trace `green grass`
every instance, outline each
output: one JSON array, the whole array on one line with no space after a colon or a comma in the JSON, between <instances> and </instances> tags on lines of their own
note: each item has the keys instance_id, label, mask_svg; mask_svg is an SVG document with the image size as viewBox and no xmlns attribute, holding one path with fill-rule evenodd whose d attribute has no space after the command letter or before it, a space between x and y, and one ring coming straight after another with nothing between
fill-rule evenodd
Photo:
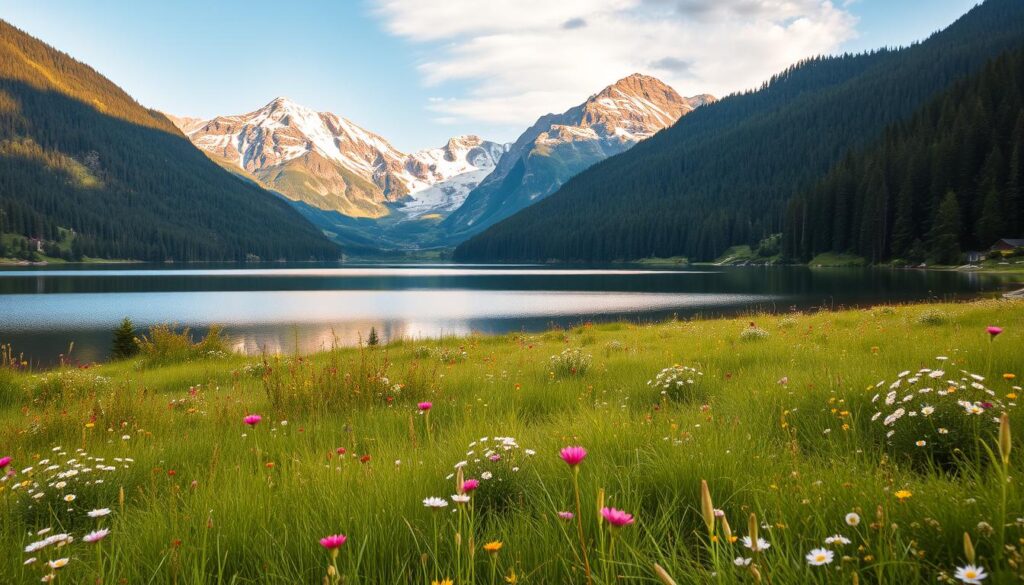
<instances>
[{"instance_id":1,"label":"green grass","mask_svg":"<svg viewBox=\"0 0 1024 585\"><path fill-rule=\"evenodd\" d=\"M827 252L816 256L808 262L808 266L815 267L842 267L863 266L867 263L864 258L856 255Z\"/></svg>"},{"instance_id":2,"label":"green grass","mask_svg":"<svg viewBox=\"0 0 1024 585\"><path fill-rule=\"evenodd\" d=\"M991 583L1016 582L1002 543L1021 546L1024 494L1017 481L1001 481L1003 471L1016 480L1024 471L1024 417L1010 407L1016 445L1008 471L976 454L943 461L886 447L871 399L877 382L939 363L950 373L962 369L985 374L1002 401L1018 380L1003 380L1002 373L1023 374L1024 302L990 300L964 304L894 306L833 313L773 315L640 326L617 322L533 335L475 336L266 359L227 355L153 366L145 358L48 372L16 372L0 367L0 456L12 456L15 473L0 492L0 581L36 583L45 572L25 559L71 557L57 583L321 583L330 559L317 540L339 532L349 536L336 561L346 583L494 582L515 573L518 583L585 583L577 526L558 519L556 512L575 509L572 474L557 454L565 445L584 445L590 453L578 468L584 538L594 583L657 583L652 565L659 563L679 584L755 583L750 569L733 566L733 557L750 552L727 542L718 524L718 546L710 547L701 514L700 483L703 478L736 536L746 536L751 512L772 547L753 560L765 583L859 583L930 584L964 563L963 534L969 532ZM425 509L422 499L454 495L453 465L468 459L466 477L481 477L482 437L514 437L519 448L503 452L467 508ZM647 382L673 363L698 369L691 388L666 398ZM836 532L851 539L826 567L809 567L803 556ZM69 546L24 554L36 531L50 527L77 537ZM976 453L979 439L994 449L997 426L985 418L958 437L965 452ZM596 519L601 490L604 504L635 514L636 522L613 533ZM69 469L68 457L89 468L60 488L46 482L46 466ZM552 358L570 347L592 357L584 369ZM100 524L112 530L99 548L80 537ZM45 496L35 501L10 485L38 482ZM495 557L480 550L490 540L504 543ZM87 510L111 507L111 516L90 520ZM1001 325L1006 331L990 343L985 326ZM241 421L250 412L264 417L253 429ZM856 528L843 522L850 511L864 519ZM433 402L428 419L416 407L421 401ZM902 502L894 495L899 489L913 494ZM944 318L921 318L929 310ZM766 334L743 334L754 326Z\"/></svg>"}]
</instances>

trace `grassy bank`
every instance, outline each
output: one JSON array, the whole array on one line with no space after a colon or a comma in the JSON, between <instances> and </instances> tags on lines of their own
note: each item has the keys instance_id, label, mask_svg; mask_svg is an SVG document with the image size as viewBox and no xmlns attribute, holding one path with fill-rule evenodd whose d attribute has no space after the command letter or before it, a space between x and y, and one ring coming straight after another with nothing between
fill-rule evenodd
<instances>
[{"instance_id":1,"label":"grassy bank","mask_svg":"<svg viewBox=\"0 0 1024 585\"><path fill-rule=\"evenodd\" d=\"M317 540L339 532L348 535L333 563L345 583L498 583L587 583L625 582L656 583L655 562L678 583L854 583L933 583L967 563L962 536L968 533L990 584L1019 580L1024 494L1017 480L1024 468L1024 419L1015 405L1023 372L1024 302L983 301L966 304L882 307L866 310L668 323L648 326L598 325L543 334L459 338L260 360L210 350L185 362L171 355L41 373L0 370L0 457L12 457L0 497L0 574L7 583L32 583L53 572L58 583L322 583L332 556ZM1008 410L1016 443L1007 467L998 456L996 414ZM714 518L712 539L702 516L701 479L731 528ZM616 529L598 520L599 503L631 513L636 521ZM480 481L468 504L456 504L456 465L464 460L463 477ZM583 445L589 453L573 472L558 454L569 445ZM742 545L753 526L770 547L756 553ZM74 535L74 542L31 546L60 532ZM820 547L831 561L815 567L804 557ZM98 543L83 542L86 532L110 529ZM45 561L70 558L63 568L50 570ZM445 499L441 509L423 505L430 496ZM989 324L1006 328L997 338L985 332ZM251 427L242 418L253 413L263 418ZM87 512L107 508L111 513L93 518ZM582 513L565 521L558 512Z\"/></svg>"}]
</instances>

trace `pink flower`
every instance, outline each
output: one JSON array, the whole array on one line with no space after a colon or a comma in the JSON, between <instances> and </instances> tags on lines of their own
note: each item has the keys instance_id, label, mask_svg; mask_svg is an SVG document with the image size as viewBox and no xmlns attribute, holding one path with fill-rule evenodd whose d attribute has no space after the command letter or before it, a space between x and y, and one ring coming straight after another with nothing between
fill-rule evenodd
<instances>
[{"instance_id":1,"label":"pink flower","mask_svg":"<svg viewBox=\"0 0 1024 585\"><path fill-rule=\"evenodd\" d=\"M562 449L560 452L560 457L571 467L575 467L586 457L587 453L586 449L581 446L570 446Z\"/></svg>"},{"instance_id":2,"label":"pink flower","mask_svg":"<svg viewBox=\"0 0 1024 585\"><path fill-rule=\"evenodd\" d=\"M615 527L620 527L634 523L634 518L632 515L618 509L604 507L600 511L605 520Z\"/></svg>"},{"instance_id":3,"label":"pink flower","mask_svg":"<svg viewBox=\"0 0 1024 585\"><path fill-rule=\"evenodd\" d=\"M109 529L100 529L95 531L94 531L87 534L83 537L83 541L87 543L94 543L98 542L104 538L109 534Z\"/></svg>"},{"instance_id":4,"label":"pink flower","mask_svg":"<svg viewBox=\"0 0 1024 585\"><path fill-rule=\"evenodd\" d=\"M426 401L422 402L418 402L418 409L421 411L429 411L432 407L432 402Z\"/></svg>"},{"instance_id":5,"label":"pink flower","mask_svg":"<svg viewBox=\"0 0 1024 585\"><path fill-rule=\"evenodd\" d=\"M337 534L322 538L319 542L325 549L332 550L338 549L340 547L347 541L347 536L343 534Z\"/></svg>"},{"instance_id":6,"label":"pink flower","mask_svg":"<svg viewBox=\"0 0 1024 585\"><path fill-rule=\"evenodd\" d=\"M988 334L993 338L997 336L1003 332L1003 328L996 326L988 326L986 330L987 330Z\"/></svg>"},{"instance_id":7,"label":"pink flower","mask_svg":"<svg viewBox=\"0 0 1024 585\"><path fill-rule=\"evenodd\" d=\"M571 521L574 517L574 513L567 511L559 511L557 514L559 518L566 521Z\"/></svg>"},{"instance_id":8,"label":"pink flower","mask_svg":"<svg viewBox=\"0 0 1024 585\"><path fill-rule=\"evenodd\" d=\"M462 487L463 492L471 492L479 487L479 480L473 479L468 479L463 482Z\"/></svg>"},{"instance_id":9,"label":"pink flower","mask_svg":"<svg viewBox=\"0 0 1024 585\"><path fill-rule=\"evenodd\" d=\"M244 423L250 426L254 426L261 422L262 418L260 415L254 414L250 414L252 415L248 415L243 419Z\"/></svg>"},{"instance_id":10,"label":"pink flower","mask_svg":"<svg viewBox=\"0 0 1024 585\"><path fill-rule=\"evenodd\" d=\"M6 456L1 458L0 459L0 469L6 468L12 462L12 458L10 456Z\"/></svg>"}]
</instances>

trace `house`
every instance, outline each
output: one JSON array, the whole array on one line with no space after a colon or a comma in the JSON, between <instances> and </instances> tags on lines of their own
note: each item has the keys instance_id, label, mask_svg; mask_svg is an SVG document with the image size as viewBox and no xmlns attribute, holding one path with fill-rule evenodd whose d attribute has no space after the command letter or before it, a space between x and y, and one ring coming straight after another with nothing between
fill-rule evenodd
<instances>
[{"instance_id":1,"label":"house","mask_svg":"<svg viewBox=\"0 0 1024 585\"><path fill-rule=\"evenodd\" d=\"M987 252L979 251L967 251L966 254L966 258L968 263L975 264L980 262L984 260L987 255Z\"/></svg>"},{"instance_id":2,"label":"house","mask_svg":"<svg viewBox=\"0 0 1024 585\"><path fill-rule=\"evenodd\" d=\"M999 240L990 248L989 252L1000 251L1011 251L1017 248L1024 248L1024 238L1015 239L1009 238L1004 238Z\"/></svg>"}]
</instances>

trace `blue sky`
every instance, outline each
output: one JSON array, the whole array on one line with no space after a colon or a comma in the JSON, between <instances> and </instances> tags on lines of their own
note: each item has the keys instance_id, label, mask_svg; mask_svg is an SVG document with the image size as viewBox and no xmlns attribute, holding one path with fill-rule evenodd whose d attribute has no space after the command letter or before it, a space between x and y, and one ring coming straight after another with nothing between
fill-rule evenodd
<instances>
[{"instance_id":1,"label":"blue sky","mask_svg":"<svg viewBox=\"0 0 1024 585\"><path fill-rule=\"evenodd\" d=\"M2 3L0 17L98 69L145 105L176 114L204 117L249 112L282 94L314 109L334 111L377 133L405 151L442 144L450 135L473 133L495 140L512 140L540 114L563 110L635 70L663 78L684 95L708 92L720 95L752 86L793 61L813 54L907 44L947 25L975 4L974 0L788 0L489 0L347 0L312 2L197 0L154 2L131 0L33 0Z\"/></svg>"}]
</instances>

